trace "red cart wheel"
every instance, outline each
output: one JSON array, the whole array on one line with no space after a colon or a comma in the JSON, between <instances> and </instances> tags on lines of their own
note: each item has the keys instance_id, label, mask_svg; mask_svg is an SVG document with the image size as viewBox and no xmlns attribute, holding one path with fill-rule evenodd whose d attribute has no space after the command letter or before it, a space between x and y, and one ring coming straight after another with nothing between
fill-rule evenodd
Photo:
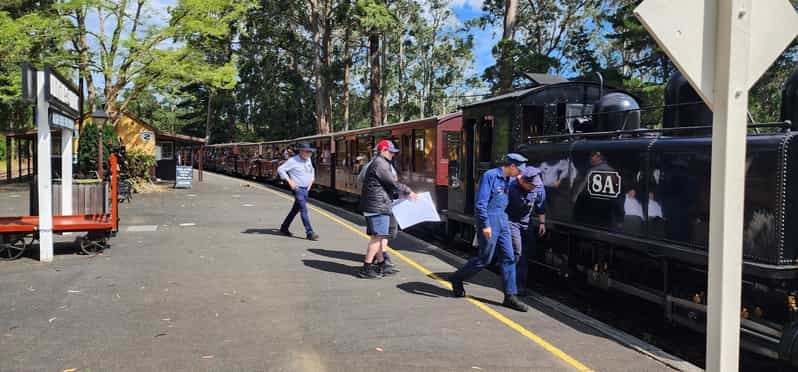
<instances>
[{"instance_id":1,"label":"red cart wheel","mask_svg":"<svg viewBox=\"0 0 798 372\"><path fill-rule=\"evenodd\" d=\"M80 248L83 253L87 255L95 255L99 253L108 248L107 236L104 235L94 234L90 232L86 236L78 238Z\"/></svg>"},{"instance_id":2,"label":"red cart wheel","mask_svg":"<svg viewBox=\"0 0 798 372\"><path fill-rule=\"evenodd\" d=\"M11 234L9 235L4 235L0 244L0 260L15 260L22 256L27 248L31 246L34 240L34 237L29 235Z\"/></svg>"}]
</instances>

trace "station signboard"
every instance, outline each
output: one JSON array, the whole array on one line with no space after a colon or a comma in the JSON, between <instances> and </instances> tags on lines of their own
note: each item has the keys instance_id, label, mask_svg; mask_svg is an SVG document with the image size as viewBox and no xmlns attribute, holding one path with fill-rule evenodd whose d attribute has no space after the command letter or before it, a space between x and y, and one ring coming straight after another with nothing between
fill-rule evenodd
<instances>
[{"instance_id":1,"label":"station signboard","mask_svg":"<svg viewBox=\"0 0 798 372\"><path fill-rule=\"evenodd\" d=\"M48 65L45 65L44 81L45 98L50 105L51 113L57 112L62 116L70 118L74 120L78 119L79 113L79 100L78 89L68 80L62 76ZM53 123L51 115L51 124Z\"/></svg>"}]
</instances>

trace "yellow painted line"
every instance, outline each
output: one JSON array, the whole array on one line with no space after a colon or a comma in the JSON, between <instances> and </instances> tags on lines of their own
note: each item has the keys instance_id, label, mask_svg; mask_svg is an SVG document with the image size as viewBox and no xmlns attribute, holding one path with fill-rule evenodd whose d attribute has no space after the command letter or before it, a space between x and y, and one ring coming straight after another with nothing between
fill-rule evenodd
<instances>
[{"instance_id":1,"label":"yellow painted line","mask_svg":"<svg viewBox=\"0 0 798 372\"><path fill-rule=\"evenodd\" d=\"M510 319L478 300L468 295L466 299L478 308L527 338L568 364L580 371L592 371L591 369L558 348L516 322ZM451 283L439 277L423 266L392 248L387 247L391 254L396 256L406 263L450 290L452 289ZM323 216L335 222L362 237L369 239L369 236L357 228L324 210L311 204L307 204L309 208ZM294 199L283 193L271 189L258 184L254 184L255 187L273 194L286 200L292 201Z\"/></svg>"}]
</instances>

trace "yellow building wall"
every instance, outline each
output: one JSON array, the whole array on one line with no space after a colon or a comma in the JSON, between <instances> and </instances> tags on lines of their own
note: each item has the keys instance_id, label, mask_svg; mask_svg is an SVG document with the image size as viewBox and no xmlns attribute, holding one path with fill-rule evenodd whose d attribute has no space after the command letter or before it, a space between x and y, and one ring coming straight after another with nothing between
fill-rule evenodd
<instances>
[{"instance_id":1,"label":"yellow building wall","mask_svg":"<svg viewBox=\"0 0 798 372\"><path fill-rule=\"evenodd\" d=\"M156 134L155 129L144 124L126 115L124 115L119 121L115 128L115 132L125 146L127 152L135 151L139 151L152 156L156 156ZM145 132L151 132L150 140L145 140L141 135Z\"/></svg>"}]
</instances>

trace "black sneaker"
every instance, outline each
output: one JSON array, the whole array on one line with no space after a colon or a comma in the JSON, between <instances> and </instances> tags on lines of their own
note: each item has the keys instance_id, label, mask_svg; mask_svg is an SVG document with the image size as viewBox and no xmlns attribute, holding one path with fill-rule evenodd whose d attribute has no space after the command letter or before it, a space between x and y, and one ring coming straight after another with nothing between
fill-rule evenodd
<instances>
[{"instance_id":1,"label":"black sneaker","mask_svg":"<svg viewBox=\"0 0 798 372\"><path fill-rule=\"evenodd\" d=\"M399 273L401 270L398 266L391 262L386 260L385 262L384 260L384 265L385 273L388 274L392 274Z\"/></svg>"},{"instance_id":2,"label":"black sneaker","mask_svg":"<svg viewBox=\"0 0 798 372\"><path fill-rule=\"evenodd\" d=\"M363 268L357 273L358 277L366 279L379 279L383 277L383 274L378 271L376 265L364 263Z\"/></svg>"},{"instance_id":3,"label":"black sneaker","mask_svg":"<svg viewBox=\"0 0 798 372\"><path fill-rule=\"evenodd\" d=\"M387 276L395 274L400 271L394 266L395 265L389 263L385 260L384 262L377 264L377 271L383 275L383 276Z\"/></svg>"},{"instance_id":4,"label":"black sneaker","mask_svg":"<svg viewBox=\"0 0 798 372\"><path fill-rule=\"evenodd\" d=\"M451 278L450 280L452 287L454 297L465 297L466 295L462 280L454 278Z\"/></svg>"},{"instance_id":5,"label":"black sneaker","mask_svg":"<svg viewBox=\"0 0 798 372\"><path fill-rule=\"evenodd\" d=\"M293 236L291 232L287 230L285 230L281 228L279 231L279 233L285 236L291 237L292 236Z\"/></svg>"},{"instance_id":6,"label":"black sneaker","mask_svg":"<svg viewBox=\"0 0 798 372\"><path fill-rule=\"evenodd\" d=\"M514 295L506 295L503 302L503 306L507 307L514 310L521 312L528 312L528 307L523 303Z\"/></svg>"},{"instance_id":7,"label":"black sneaker","mask_svg":"<svg viewBox=\"0 0 798 372\"><path fill-rule=\"evenodd\" d=\"M320 240L319 239L319 235L315 233L309 233L311 234L307 234L307 240L316 241Z\"/></svg>"}]
</instances>

